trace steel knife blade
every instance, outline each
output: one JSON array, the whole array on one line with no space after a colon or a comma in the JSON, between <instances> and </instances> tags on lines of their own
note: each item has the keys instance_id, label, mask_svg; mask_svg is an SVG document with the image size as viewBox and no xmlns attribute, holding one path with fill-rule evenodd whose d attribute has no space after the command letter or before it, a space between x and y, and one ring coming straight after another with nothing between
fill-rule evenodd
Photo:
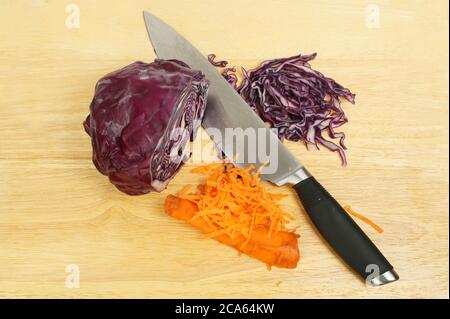
<instances>
[{"instance_id":1,"label":"steel knife blade","mask_svg":"<svg viewBox=\"0 0 450 319\"><path fill-rule=\"evenodd\" d=\"M254 112L231 86L223 78L204 56L184 38L161 20L147 12L143 12L147 28L155 52L158 57L164 59L177 59L186 63L192 68L200 70L204 73L210 84L206 109L202 124L206 131L216 132L210 135L220 150L224 152L228 159L235 161L237 165L244 167L252 165L258 168L267 161L266 165L261 172L261 178L268 180L278 185L282 185L290 180L300 182L300 178L308 175L301 164L279 140L275 134L269 130L265 124ZM267 154L267 156L253 156L256 154ZM248 135L253 135L251 141ZM252 142L253 147L247 146ZM232 135L234 138L225 138ZM238 127L237 131L231 130ZM249 161L251 157L255 160ZM241 129L243 134L239 134ZM274 169L276 165L279 169Z\"/></svg>"}]
</instances>

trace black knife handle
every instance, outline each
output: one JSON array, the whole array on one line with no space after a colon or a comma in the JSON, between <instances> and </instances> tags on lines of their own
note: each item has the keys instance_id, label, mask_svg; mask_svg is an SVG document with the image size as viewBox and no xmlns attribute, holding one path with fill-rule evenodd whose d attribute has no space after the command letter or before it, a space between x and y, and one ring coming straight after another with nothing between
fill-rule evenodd
<instances>
[{"instance_id":1,"label":"black knife handle","mask_svg":"<svg viewBox=\"0 0 450 319\"><path fill-rule=\"evenodd\" d=\"M340 205L313 176L304 180L293 186L310 218L323 237L349 266L365 279L378 267L379 275L392 270L394 268L356 223Z\"/></svg>"}]
</instances>

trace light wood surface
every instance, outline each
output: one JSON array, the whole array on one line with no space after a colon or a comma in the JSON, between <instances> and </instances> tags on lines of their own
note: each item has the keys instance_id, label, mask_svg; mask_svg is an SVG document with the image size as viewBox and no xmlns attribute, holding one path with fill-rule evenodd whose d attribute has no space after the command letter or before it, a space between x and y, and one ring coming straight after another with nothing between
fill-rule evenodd
<instances>
[{"instance_id":1,"label":"light wood surface","mask_svg":"<svg viewBox=\"0 0 450 319\"><path fill-rule=\"evenodd\" d=\"M36 0L32 1L0 0L0 297L226 297L362 297L390 298L403 297L448 297L448 1L375 1L378 7L367 7L368 1L307 1L285 0L261 1L235 0L225 2L196 0L110 1L73 0L80 10L80 29L66 28L66 1ZM184 167L165 192L130 198L116 190L92 165L90 140L82 128L96 81L105 74L137 60L152 61L154 57L141 16L143 8L151 11L179 30L205 54L213 52L237 65L252 67L264 59L318 51L318 59L312 62L313 67L352 89L357 95L357 105L343 104L350 121L343 129L347 135L349 166L342 169L336 155L327 151L307 151L301 143L287 143L289 147L339 200L376 221L386 232L379 234L365 224L360 225L390 260L402 278L399 282L379 288L366 287L329 249L313 230L292 191L286 186L280 190L288 195L285 208L297 214L294 224L300 226L302 259L296 270L267 269L264 265L212 240L206 240L194 229L165 215L162 208L164 198L195 178L189 171L195 164ZM66 288L66 266L76 264L80 271L80 288ZM379 8L379 28L373 19Z\"/></svg>"}]
</instances>

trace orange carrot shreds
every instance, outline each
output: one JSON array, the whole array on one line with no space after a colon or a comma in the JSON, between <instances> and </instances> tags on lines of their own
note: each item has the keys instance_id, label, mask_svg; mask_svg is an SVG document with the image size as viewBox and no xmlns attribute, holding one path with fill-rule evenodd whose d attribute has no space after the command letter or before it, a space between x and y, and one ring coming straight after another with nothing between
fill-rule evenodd
<instances>
[{"instance_id":1,"label":"orange carrot shreds","mask_svg":"<svg viewBox=\"0 0 450 319\"><path fill-rule=\"evenodd\" d=\"M251 235L250 229L261 225L270 226L268 236L274 231L286 230L285 226L292 217L280 207L279 199L286 195L268 193L264 189L259 179L253 179L255 169L252 165L244 169L237 167L230 163L216 163L198 167L192 170L192 172L203 175L206 179L201 190L200 197L194 198L188 195L199 195L197 194L187 194L183 192L177 194L182 198L192 200L197 204L200 210L196 213L207 218L222 231L222 229L229 234L238 231L246 238ZM228 219L223 217L228 215Z\"/></svg>"},{"instance_id":2,"label":"orange carrot shreds","mask_svg":"<svg viewBox=\"0 0 450 319\"><path fill-rule=\"evenodd\" d=\"M368 218L363 215L358 213L352 209L351 208L349 205L345 205L347 206L344 206L344 210L351 215L359 219L368 224L372 227L379 233L383 233L384 230L374 222Z\"/></svg>"},{"instance_id":3,"label":"orange carrot shreds","mask_svg":"<svg viewBox=\"0 0 450 319\"><path fill-rule=\"evenodd\" d=\"M210 238L214 238L219 241L235 248L239 251L265 262L268 265L289 268L295 268L300 257L298 249L298 236L287 225L293 218L289 213L282 209L280 202L286 195L267 192L264 188L254 167L240 168L230 163L215 163L194 168L192 172L203 176L204 180L193 193L188 193L189 188L185 187L175 196L169 195L166 199L165 209L168 214L176 218L184 220L203 231Z\"/></svg>"}]
</instances>

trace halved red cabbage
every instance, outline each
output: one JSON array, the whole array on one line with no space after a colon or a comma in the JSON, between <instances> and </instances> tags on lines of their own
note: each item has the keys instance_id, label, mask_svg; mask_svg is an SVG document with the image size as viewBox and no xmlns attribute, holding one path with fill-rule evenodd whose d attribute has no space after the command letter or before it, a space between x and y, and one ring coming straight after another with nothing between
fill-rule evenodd
<instances>
[{"instance_id":1,"label":"halved red cabbage","mask_svg":"<svg viewBox=\"0 0 450 319\"><path fill-rule=\"evenodd\" d=\"M336 128L340 127L348 121L341 107L339 97L344 98L354 104L355 95L332 79L326 77L321 73L312 69L308 62L316 58L316 53L309 55L300 55L284 58L265 61L257 68L247 71L242 68L244 78L240 86L236 85L237 79L236 74L231 73L234 68L226 68L221 72L225 79L236 89L249 105L262 119L273 127L278 129L278 135L281 140L285 138L292 141L303 141L307 147L310 143L316 146L321 145L332 151L338 152L342 161L342 165L346 165L345 147L344 142L345 136L344 132L335 132ZM215 55L209 55L209 61L214 65L220 67L227 67L227 61L214 62ZM339 146L322 135L324 131L328 132L329 137L339 139Z\"/></svg>"},{"instance_id":2,"label":"halved red cabbage","mask_svg":"<svg viewBox=\"0 0 450 319\"><path fill-rule=\"evenodd\" d=\"M135 195L164 190L172 178L191 155L188 149L189 141L194 139L205 110L208 82L200 71L190 69L185 63L175 60L156 60L152 63L136 62L109 74L98 81L89 114L84 123L85 130L90 135L93 149L93 163L102 174L109 176L110 181L120 190L131 195Z\"/></svg>"}]
</instances>

